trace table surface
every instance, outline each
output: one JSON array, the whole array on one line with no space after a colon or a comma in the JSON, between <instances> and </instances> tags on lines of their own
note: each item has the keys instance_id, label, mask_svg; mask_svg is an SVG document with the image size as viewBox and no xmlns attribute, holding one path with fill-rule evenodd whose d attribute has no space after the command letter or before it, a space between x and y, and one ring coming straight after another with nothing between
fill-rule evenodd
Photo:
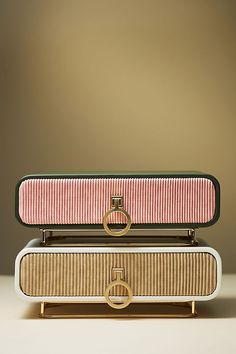
<instances>
[{"instance_id":1,"label":"table surface","mask_svg":"<svg viewBox=\"0 0 236 354\"><path fill-rule=\"evenodd\" d=\"M236 353L236 346L234 338L236 334L236 275L228 274L223 276L221 291L217 298L208 302L197 302L199 316L195 318L173 319L72 319L42 319L38 318L39 305L26 302L17 296L14 290L14 276L0 276L1 311L0 316L0 353L28 353L32 354L61 353L76 351L76 353L93 353L100 354L133 353L137 354L142 353L148 354L157 353L221 353Z\"/></svg>"}]
</instances>

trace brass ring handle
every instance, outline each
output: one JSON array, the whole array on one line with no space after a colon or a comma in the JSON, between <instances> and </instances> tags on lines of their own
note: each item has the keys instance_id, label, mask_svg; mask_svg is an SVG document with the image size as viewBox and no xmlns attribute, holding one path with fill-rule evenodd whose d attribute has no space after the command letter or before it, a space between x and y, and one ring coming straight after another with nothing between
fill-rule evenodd
<instances>
[{"instance_id":1,"label":"brass ring handle","mask_svg":"<svg viewBox=\"0 0 236 354\"><path fill-rule=\"evenodd\" d=\"M125 210L120 208L118 209L113 208L106 212L103 218L103 225L106 232L112 236L119 237L125 235L129 230L131 226L131 220L129 215ZM125 228L120 231L116 231L109 228L108 225L108 217L114 212L120 212L126 216L127 220L127 224Z\"/></svg>"},{"instance_id":2,"label":"brass ring handle","mask_svg":"<svg viewBox=\"0 0 236 354\"><path fill-rule=\"evenodd\" d=\"M131 220L130 216L127 211L123 209L123 201L121 197L112 197L112 207L111 209L107 211L103 217L103 225L105 230L108 234L112 236L119 237L125 235L129 230L131 226ZM120 230L122 231L117 231L113 230L108 227L108 219L111 214L115 212L119 212L125 215L127 219L127 224L124 229Z\"/></svg>"},{"instance_id":3,"label":"brass ring handle","mask_svg":"<svg viewBox=\"0 0 236 354\"><path fill-rule=\"evenodd\" d=\"M104 295L107 302L110 307L117 309L122 309L126 307L131 303L133 295L132 291L129 285L125 282L119 279L120 280L115 280L110 283L106 289ZM117 286L120 285L127 289L128 293L128 297L126 301L122 303L118 304L112 302L109 296L109 293L111 289L115 286Z\"/></svg>"}]
</instances>

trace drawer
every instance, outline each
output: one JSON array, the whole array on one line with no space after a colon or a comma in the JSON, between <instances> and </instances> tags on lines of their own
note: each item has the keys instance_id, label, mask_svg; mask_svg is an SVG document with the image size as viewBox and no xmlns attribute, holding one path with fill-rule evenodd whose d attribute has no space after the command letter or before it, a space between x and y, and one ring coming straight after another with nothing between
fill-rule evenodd
<instances>
[{"instance_id":1,"label":"drawer","mask_svg":"<svg viewBox=\"0 0 236 354\"><path fill-rule=\"evenodd\" d=\"M26 176L17 184L16 193L16 217L23 225L44 228L72 227L77 228L105 228L106 231L114 236L124 235L130 227L135 228L169 228L184 227L192 228L211 225L217 221L220 211L220 189L218 181L212 176L205 174L195 174L191 173L179 174L175 173L169 174L154 173L150 174L113 174L98 175L92 174L82 175L38 175ZM125 232L115 233L111 230L119 227L123 228L126 224Z\"/></svg>"},{"instance_id":2,"label":"drawer","mask_svg":"<svg viewBox=\"0 0 236 354\"><path fill-rule=\"evenodd\" d=\"M78 247L72 248L64 247L26 247L18 256L16 262L16 287L23 297L36 301L48 301L52 300L63 301L83 301L106 302L107 298L113 301L122 301L129 295L132 302L166 301L179 301L206 300L215 296L219 288L221 276L221 262L218 254L213 248L197 246L199 247L120 247L113 248L107 247Z\"/></svg>"}]
</instances>

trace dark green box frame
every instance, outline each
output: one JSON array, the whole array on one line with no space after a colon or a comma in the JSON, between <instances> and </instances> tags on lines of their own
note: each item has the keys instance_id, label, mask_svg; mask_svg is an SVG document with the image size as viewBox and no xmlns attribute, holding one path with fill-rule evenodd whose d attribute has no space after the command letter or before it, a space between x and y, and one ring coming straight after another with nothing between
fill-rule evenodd
<instances>
[{"instance_id":1,"label":"dark green box frame","mask_svg":"<svg viewBox=\"0 0 236 354\"><path fill-rule=\"evenodd\" d=\"M52 179L66 178L70 179L75 178L147 178L205 178L211 180L215 188L216 202L215 214L211 220L206 223L178 223L140 224L132 224L131 228L134 229L173 229L180 228L193 229L201 227L207 227L213 225L219 219L220 213L220 186L218 180L212 175L199 172L82 172L84 173L72 174L34 174L25 176L19 180L16 186L15 201L15 215L18 221L23 225L29 227L36 227L42 229L103 229L103 224L69 224L65 225L51 224L27 224L22 221L19 214L19 188L22 182L28 179L34 179L39 178L43 179L54 178ZM123 228L125 224L111 224L109 228Z\"/></svg>"}]
</instances>

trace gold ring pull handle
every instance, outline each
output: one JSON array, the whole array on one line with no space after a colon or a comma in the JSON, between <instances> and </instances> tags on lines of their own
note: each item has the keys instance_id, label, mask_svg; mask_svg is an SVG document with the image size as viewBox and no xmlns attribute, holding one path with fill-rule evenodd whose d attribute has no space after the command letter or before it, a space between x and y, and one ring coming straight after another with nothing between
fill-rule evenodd
<instances>
[{"instance_id":1,"label":"gold ring pull handle","mask_svg":"<svg viewBox=\"0 0 236 354\"><path fill-rule=\"evenodd\" d=\"M113 271L116 275L116 279L111 282L106 289L104 295L107 302L109 306L115 309L122 309L126 307L131 303L133 295L131 288L126 282L121 279L123 271L123 269L121 268L114 268ZM109 294L111 289L116 286L122 286L127 290L128 294L127 298L124 302L120 303L115 303L111 301Z\"/></svg>"},{"instance_id":2,"label":"gold ring pull handle","mask_svg":"<svg viewBox=\"0 0 236 354\"><path fill-rule=\"evenodd\" d=\"M130 216L127 211L123 209L123 197L121 196L113 196L111 199L112 208L106 212L104 216L103 217L103 225L105 230L108 234L112 236L119 237L125 235L129 230L131 226L131 220ZM119 212L125 215L127 219L127 224L124 229L120 230L122 231L117 231L113 230L108 227L108 219L111 214L115 212Z\"/></svg>"}]
</instances>

